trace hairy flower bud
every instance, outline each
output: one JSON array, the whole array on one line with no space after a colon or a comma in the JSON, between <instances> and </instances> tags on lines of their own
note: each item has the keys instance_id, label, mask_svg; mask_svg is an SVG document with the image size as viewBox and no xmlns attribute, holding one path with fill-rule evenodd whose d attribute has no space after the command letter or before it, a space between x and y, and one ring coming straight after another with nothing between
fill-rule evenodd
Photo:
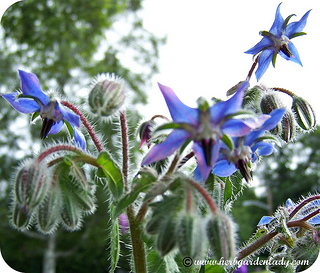
<instances>
[{"instance_id":1,"label":"hairy flower bud","mask_svg":"<svg viewBox=\"0 0 320 273\"><path fill-rule=\"evenodd\" d=\"M211 249L213 258L219 261L222 257L226 260L232 260L235 255L235 238L236 234L235 233L234 224L230 218L225 215L220 214L218 215L214 215L208 220L206 231L207 231L207 235Z\"/></svg>"},{"instance_id":2,"label":"hairy flower bud","mask_svg":"<svg viewBox=\"0 0 320 273\"><path fill-rule=\"evenodd\" d=\"M47 169L45 164L41 163L37 163L33 161L31 161L22 166L19 170L16 177L15 182L15 194L17 202L21 205L29 206L29 208L33 208L39 204L43 199L47 193L49 184L47 180L47 174L46 176Z\"/></svg>"},{"instance_id":3,"label":"hairy flower bud","mask_svg":"<svg viewBox=\"0 0 320 273\"><path fill-rule=\"evenodd\" d=\"M316 119L315 114L311 106L307 101L300 97L296 96L293 97L292 110L295 115L295 118L299 126L304 130L309 130L313 128L316 124Z\"/></svg>"},{"instance_id":4,"label":"hairy flower bud","mask_svg":"<svg viewBox=\"0 0 320 273\"><path fill-rule=\"evenodd\" d=\"M161 254L163 256L164 256L168 253L175 247L177 242L176 225L176 219L177 218L172 215L170 215L166 220L161 223L161 227L157 238L157 248Z\"/></svg>"},{"instance_id":5,"label":"hairy flower bud","mask_svg":"<svg viewBox=\"0 0 320 273\"><path fill-rule=\"evenodd\" d=\"M204 227L203 223L198 215L194 215L189 213L182 216L179 220L177 227L177 239L180 252L182 256L186 257L190 257L193 259L203 259L206 249L206 242L203 237Z\"/></svg>"},{"instance_id":6,"label":"hairy flower bud","mask_svg":"<svg viewBox=\"0 0 320 273\"><path fill-rule=\"evenodd\" d=\"M16 203L13 209L12 218L12 222L15 227L22 230L26 229L31 225L32 215L32 210L25 205L21 205L17 203Z\"/></svg>"},{"instance_id":7,"label":"hairy flower bud","mask_svg":"<svg viewBox=\"0 0 320 273\"><path fill-rule=\"evenodd\" d=\"M296 134L296 128L294 118L294 116L291 110L286 110L281 122L281 138L288 143L289 142L293 140Z\"/></svg>"},{"instance_id":8,"label":"hairy flower bud","mask_svg":"<svg viewBox=\"0 0 320 273\"><path fill-rule=\"evenodd\" d=\"M58 224L60 219L59 216L59 212L61 199L61 193L59 188L55 185L53 185L47 195L43 201L39 206L37 214L37 227L39 231L45 234L49 234L53 232Z\"/></svg>"},{"instance_id":9,"label":"hairy flower bud","mask_svg":"<svg viewBox=\"0 0 320 273\"><path fill-rule=\"evenodd\" d=\"M89 104L92 112L99 116L103 116L107 117L117 112L123 104L125 99L124 86L120 79L110 75L106 75L106 77L96 82L89 94Z\"/></svg>"},{"instance_id":10,"label":"hairy flower bud","mask_svg":"<svg viewBox=\"0 0 320 273\"><path fill-rule=\"evenodd\" d=\"M79 229L81 225L82 215L82 211L77 202L73 197L68 194L66 194L62 193L62 203L60 209L60 214L62 221L63 226L68 230L73 231Z\"/></svg>"}]
</instances>

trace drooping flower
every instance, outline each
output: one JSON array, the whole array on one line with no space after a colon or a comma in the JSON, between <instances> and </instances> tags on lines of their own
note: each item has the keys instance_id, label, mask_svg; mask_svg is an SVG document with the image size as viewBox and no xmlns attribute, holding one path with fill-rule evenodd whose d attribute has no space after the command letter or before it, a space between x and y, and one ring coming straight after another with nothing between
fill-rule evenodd
<instances>
[{"instance_id":1,"label":"drooping flower","mask_svg":"<svg viewBox=\"0 0 320 273\"><path fill-rule=\"evenodd\" d=\"M212 106L193 108L187 106L181 102L172 89L166 86L159 84L160 89L163 95L170 112L172 119L177 126L174 129L168 136L165 141L152 147L150 151L144 159L141 165L146 165L163 159L171 155L185 143L188 141L193 141L193 150L198 161L200 171L203 179L206 180L214 164L217 160L223 136L226 134L232 137L245 135L250 132L252 128L260 127L267 117L263 116L255 120L251 120L245 121L238 119L231 118L230 116L238 112L242 104L244 91L248 88L249 83L245 80L238 88L237 92L229 100L217 103Z\"/></svg>"},{"instance_id":2,"label":"drooping flower","mask_svg":"<svg viewBox=\"0 0 320 273\"><path fill-rule=\"evenodd\" d=\"M84 136L78 129L80 126L80 116L66 110L56 99L52 100L41 89L38 78L35 74L19 70L19 74L21 82L21 92L18 91L10 94L2 94L1 96L9 102L13 108L19 112L28 114L29 113L38 113L42 119L43 123L40 135L41 139L46 138L50 134L56 134L60 131L64 123L68 123L73 130L73 136L76 145L84 150L85 150L86 144Z\"/></svg>"},{"instance_id":3,"label":"drooping flower","mask_svg":"<svg viewBox=\"0 0 320 273\"><path fill-rule=\"evenodd\" d=\"M320 200L318 199L308 203L299 210L291 220L295 220L294 221L302 219L312 213L320 209ZM258 226L267 225L276 220L277 218L273 216L263 216L260 220L258 224ZM293 202L289 197L286 202L285 210L286 209L288 214L290 214L298 205ZM319 225L320 223L320 215L318 214L306 221L308 223L312 225Z\"/></svg>"},{"instance_id":4,"label":"drooping flower","mask_svg":"<svg viewBox=\"0 0 320 273\"><path fill-rule=\"evenodd\" d=\"M274 21L272 26L269 31L261 31L260 34L264 36L260 42L253 47L244 53L246 53L255 55L259 53L261 54L258 57L258 68L255 73L258 82L267 69L272 61L274 67L277 55L280 54L284 59L292 61L298 64L302 65L299 54L291 39L305 34L307 33L302 32L306 24L309 14L311 10L305 13L303 17L298 21L289 23L289 21L293 15L288 16L285 21L280 13L280 3L277 8Z\"/></svg>"},{"instance_id":5,"label":"drooping flower","mask_svg":"<svg viewBox=\"0 0 320 273\"><path fill-rule=\"evenodd\" d=\"M231 151L225 144L222 148L216 163L212 171L215 174L222 177L226 177L231 175L239 169L242 175L249 184L252 178L252 177L249 165L250 162L254 163L260 156L267 156L273 153L275 149L273 144L275 143L267 142L260 138L265 132L265 131L273 129L281 120L285 112L285 109L276 109L270 113L270 118L265 121L261 127L257 129L252 131L246 135L242 137L237 137L233 139L234 146Z\"/></svg>"}]
</instances>

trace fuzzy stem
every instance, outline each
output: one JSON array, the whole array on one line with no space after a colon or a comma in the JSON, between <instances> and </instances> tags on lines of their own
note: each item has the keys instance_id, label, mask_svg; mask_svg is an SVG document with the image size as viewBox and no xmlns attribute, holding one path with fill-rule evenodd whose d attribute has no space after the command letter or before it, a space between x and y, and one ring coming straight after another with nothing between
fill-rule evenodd
<instances>
[{"instance_id":1,"label":"fuzzy stem","mask_svg":"<svg viewBox=\"0 0 320 273\"><path fill-rule=\"evenodd\" d=\"M279 91L288 95L292 97L293 97L297 96L292 92L286 89L277 87L272 88L273 90L278 91Z\"/></svg>"},{"instance_id":2,"label":"fuzzy stem","mask_svg":"<svg viewBox=\"0 0 320 273\"><path fill-rule=\"evenodd\" d=\"M246 257L260 248L278 234L278 231L274 231L265 235L253 243L248 246L244 249L238 253L237 260L240 260Z\"/></svg>"},{"instance_id":3,"label":"fuzzy stem","mask_svg":"<svg viewBox=\"0 0 320 273\"><path fill-rule=\"evenodd\" d=\"M147 273L146 258L144 243L142 239L142 227L141 222L137 220L132 203L127 207L126 211L128 218L130 229L130 233L132 245L133 256L134 258L135 272ZM127 192L129 192L128 174L129 162L129 153L128 136L128 132L125 113L124 111L120 113L121 136L122 140L122 170L126 187Z\"/></svg>"},{"instance_id":4,"label":"fuzzy stem","mask_svg":"<svg viewBox=\"0 0 320 273\"><path fill-rule=\"evenodd\" d=\"M147 273L146 258L144 243L142 239L142 227L141 223L137 221L132 205L129 205L126 210L129 222L131 238L133 255L135 268L135 272L143 273Z\"/></svg>"},{"instance_id":5,"label":"fuzzy stem","mask_svg":"<svg viewBox=\"0 0 320 273\"><path fill-rule=\"evenodd\" d=\"M218 210L216 205L212 199L210 195L202 186L191 179L187 179L188 182L201 194L209 206L211 210L214 214L218 214Z\"/></svg>"},{"instance_id":6,"label":"fuzzy stem","mask_svg":"<svg viewBox=\"0 0 320 273\"><path fill-rule=\"evenodd\" d=\"M120 113L121 134L122 142L122 170L126 187L127 192L129 192L128 174L129 162L129 153L128 136L128 132L126 120L126 116L124 111Z\"/></svg>"},{"instance_id":7,"label":"fuzzy stem","mask_svg":"<svg viewBox=\"0 0 320 273\"><path fill-rule=\"evenodd\" d=\"M255 59L255 60L250 70L249 71L248 75L246 79L248 81L250 80L254 70L258 62L258 57L259 59L260 53Z\"/></svg>"},{"instance_id":8,"label":"fuzzy stem","mask_svg":"<svg viewBox=\"0 0 320 273\"><path fill-rule=\"evenodd\" d=\"M41 153L38 157L37 162L39 163L47 156L53 153L60 151L70 151L84 155L85 155L82 150L74 146L70 145L60 144L62 145L57 145L50 148Z\"/></svg>"},{"instance_id":9,"label":"fuzzy stem","mask_svg":"<svg viewBox=\"0 0 320 273\"><path fill-rule=\"evenodd\" d=\"M61 101L61 104L69 108L70 109L79 116L83 124L86 128L90 136L98 150L100 153L103 149L103 147L102 145L98 139L93 129L87 120L84 116L80 111L79 109L78 109L72 104L66 101Z\"/></svg>"}]
</instances>

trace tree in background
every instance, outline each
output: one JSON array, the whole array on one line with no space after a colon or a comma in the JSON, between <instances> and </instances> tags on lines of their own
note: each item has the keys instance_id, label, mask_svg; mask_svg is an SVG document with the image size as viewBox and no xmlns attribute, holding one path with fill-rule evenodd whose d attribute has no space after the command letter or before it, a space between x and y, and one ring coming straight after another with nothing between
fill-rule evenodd
<instances>
[{"instance_id":1,"label":"tree in background","mask_svg":"<svg viewBox=\"0 0 320 273\"><path fill-rule=\"evenodd\" d=\"M79 95L89 84L96 75L102 73L117 73L126 81L132 104L146 103L145 91L149 85L151 77L158 72L157 64L159 47L166 41L145 30L138 11L142 9L142 1L138 0L123 1L107 0L84 1L72 0L29 0L16 3L7 10L1 21L0 65L0 93L7 93L18 89L17 69L24 69L39 75L43 90L58 90L62 96L72 96L80 106L84 103L84 98ZM58 258L57 272L86 272L88 267L97 272L107 271L110 262L106 257L105 252L109 245L108 214L108 207L104 201L108 199L108 192L102 186L97 190L98 208L95 214L87 217L83 229L73 233L67 233L60 229L55 236L36 234L31 230L25 233L17 232L10 227L8 221L1 220L0 235L0 244L3 256L10 265L17 270L28 272L54 272L55 263ZM1 219L7 219L9 201L9 181L19 161L32 156L36 146L39 150L42 145L39 141L39 122L29 128L29 118L20 115L1 99L0 102L1 136L0 140L1 212ZM114 143L117 133L112 128L111 121L96 125L98 131L103 132L105 142L109 150L115 150ZM137 125L141 117L137 110L133 110L129 124L133 129ZM9 126L10 121L20 125L18 130ZM131 141L135 141L135 132L130 132ZM78 254L75 260L73 255L76 251ZM60 134L66 139L65 132ZM95 124L95 117L90 117ZM45 143L51 143L49 138Z\"/></svg>"}]
</instances>

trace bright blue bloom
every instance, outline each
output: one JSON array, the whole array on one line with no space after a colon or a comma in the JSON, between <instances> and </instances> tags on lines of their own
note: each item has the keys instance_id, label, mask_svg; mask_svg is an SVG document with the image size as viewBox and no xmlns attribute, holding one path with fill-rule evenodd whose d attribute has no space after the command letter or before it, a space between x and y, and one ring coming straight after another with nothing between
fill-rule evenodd
<instances>
[{"instance_id":1,"label":"bright blue bloom","mask_svg":"<svg viewBox=\"0 0 320 273\"><path fill-rule=\"evenodd\" d=\"M154 146L143 160L142 165L146 165L163 159L171 155L180 147L189 140L193 140L193 150L198 161L200 172L205 181L218 157L222 141L221 139L225 133L232 137L245 135L249 133L253 127L261 126L261 120L250 121L243 121L239 119L232 119L227 116L237 113L242 104L244 92L250 84L246 81L239 86L237 91L233 97L226 101L218 103L206 109L191 108L182 103L170 87L159 84L160 89L164 97L172 118L175 123L179 125L179 128L175 129L171 132L163 143Z\"/></svg>"},{"instance_id":2,"label":"bright blue bloom","mask_svg":"<svg viewBox=\"0 0 320 273\"><path fill-rule=\"evenodd\" d=\"M42 139L46 138L48 134L55 134L59 132L66 121L72 127L75 144L79 147L85 150L86 144L84 136L78 129L80 126L80 116L68 111L56 100L50 100L49 96L47 95L41 90L38 78L35 74L24 72L26 71L19 70L19 74L21 82L21 92L16 92L8 94L2 94L2 97L10 103L14 109L22 113L34 113L38 112L43 121L43 124L40 135Z\"/></svg>"},{"instance_id":3,"label":"bright blue bloom","mask_svg":"<svg viewBox=\"0 0 320 273\"><path fill-rule=\"evenodd\" d=\"M250 161L253 163L261 156L265 156L269 155L273 153L275 149L273 143L263 141L258 139L265 133L265 131L273 129L281 120L285 112L285 109L276 109L270 113L270 117L265 121L261 127L257 129L252 131L245 136L241 137L237 137L233 139L233 141L235 146L232 152L225 144L222 148L217 161L214 167L212 172L217 175L222 177L226 177L231 175L239 169L242 175L243 175L247 182L250 182L251 176L250 172L248 169L248 164Z\"/></svg>"},{"instance_id":4,"label":"bright blue bloom","mask_svg":"<svg viewBox=\"0 0 320 273\"><path fill-rule=\"evenodd\" d=\"M272 60L274 67L277 54L280 54L284 59L289 60L302 65L297 49L291 41L292 38L306 34L307 33L302 32L306 24L310 11L304 14L300 21L287 24L293 15L289 16L284 20L280 13L280 4L279 4L276 12L275 19L272 26L269 31L263 31L259 33L264 36L260 42L253 47L244 53L252 54L255 55L261 52L258 58L258 68L255 73L258 82L262 76L265 72L269 66Z\"/></svg>"}]
</instances>

